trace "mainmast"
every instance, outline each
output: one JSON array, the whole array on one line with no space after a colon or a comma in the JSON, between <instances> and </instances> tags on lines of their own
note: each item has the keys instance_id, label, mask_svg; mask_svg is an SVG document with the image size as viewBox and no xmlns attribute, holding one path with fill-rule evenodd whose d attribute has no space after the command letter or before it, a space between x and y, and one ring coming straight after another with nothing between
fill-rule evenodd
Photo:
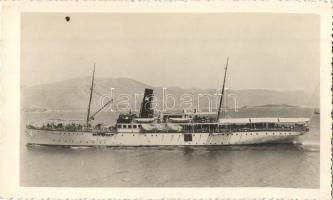
<instances>
[{"instance_id":1,"label":"mainmast","mask_svg":"<svg viewBox=\"0 0 333 200\"><path fill-rule=\"evenodd\" d=\"M228 59L227 57L227 61L225 69L224 79L221 93L220 101L217 115L217 121L219 120L222 106L223 105L224 93L226 79L227 71L229 57ZM224 115L224 110L223 113L222 117L226 117Z\"/></svg>"},{"instance_id":2,"label":"mainmast","mask_svg":"<svg viewBox=\"0 0 333 200\"><path fill-rule=\"evenodd\" d=\"M86 121L87 128L88 126L88 125L90 118L90 112L91 104L93 89L94 83L95 67L95 63L94 65L92 79L92 81L90 89L90 96L89 100L88 109Z\"/></svg>"}]
</instances>

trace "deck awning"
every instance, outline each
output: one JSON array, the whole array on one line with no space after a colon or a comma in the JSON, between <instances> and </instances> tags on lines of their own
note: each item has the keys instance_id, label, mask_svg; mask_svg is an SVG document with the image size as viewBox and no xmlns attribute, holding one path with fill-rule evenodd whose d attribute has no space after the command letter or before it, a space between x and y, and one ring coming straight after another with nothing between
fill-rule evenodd
<instances>
[{"instance_id":1,"label":"deck awning","mask_svg":"<svg viewBox=\"0 0 333 200\"><path fill-rule=\"evenodd\" d=\"M256 123L304 123L309 121L309 118L221 118L223 119L219 119L219 123L228 124L239 124Z\"/></svg>"}]
</instances>

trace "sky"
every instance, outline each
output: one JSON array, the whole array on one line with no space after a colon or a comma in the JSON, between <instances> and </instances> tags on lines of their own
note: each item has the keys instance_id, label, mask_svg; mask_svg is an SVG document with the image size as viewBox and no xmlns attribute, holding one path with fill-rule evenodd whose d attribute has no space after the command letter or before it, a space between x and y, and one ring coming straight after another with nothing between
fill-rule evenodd
<instances>
[{"instance_id":1,"label":"sky","mask_svg":"<svg viewBox=\"0 0 333 200\"><path fill-rule=\"evenodd\" d=\"M23 13L21 17L21 85L26 86L45 84L80 77L91 76L94 63L96 63L96 77L108 77L112 78L123 77L131 78L153 86L159 86L164 87L177 86L184 88L218 88L222 85L226 61L229 56L227 83L228 88L238 89L313 90L319 85L319 19L318 15L302 14L273 14L253 13L249 14L233 13L172 14L124 13ZM70 17L70 21L66 21L66 16Z\"/></svg>"}]
</instances>

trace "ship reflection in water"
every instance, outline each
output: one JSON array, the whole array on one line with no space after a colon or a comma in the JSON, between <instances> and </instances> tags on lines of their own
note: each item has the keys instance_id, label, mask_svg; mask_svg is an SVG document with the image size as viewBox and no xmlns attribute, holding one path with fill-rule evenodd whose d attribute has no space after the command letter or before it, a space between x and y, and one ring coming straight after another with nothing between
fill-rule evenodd
<instances>
[{"instance_id":1,"label":"ship reflection in water","mask_svg":"<svg viewBox=\"0 0 333 200\"><path fill-rule=\"evenodd\" d=\"M300 136L295 144L272 144L232 146L188 147L121 147L97 148L77 147L73 148L57 147L28 147L24 145L27 136L24 132L25 120L30 119L38 120L48 118L66 118L71 119L80 117L83 113L66 113L25 113L22 121L20 173L20 186L97 187L207 187L280 187L319 188L319 170L320 164L319 147L319 115L313 115L310 124L310 132L304 136ZM293 108L289 111L281 109L267 112L271 113L282 113L289 116L306 116L309 110ZM114 120L117 116L109 113L101 113L99 117L102 120ZM245 114L248 112L240 110L239 114Z\"/></svg>"}]
</instances>

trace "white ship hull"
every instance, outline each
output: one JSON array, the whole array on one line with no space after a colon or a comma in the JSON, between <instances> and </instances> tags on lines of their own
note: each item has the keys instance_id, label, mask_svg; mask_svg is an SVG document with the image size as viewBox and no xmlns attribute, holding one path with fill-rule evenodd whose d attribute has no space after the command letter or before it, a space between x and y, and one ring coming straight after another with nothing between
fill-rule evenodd
<instances>
[{"instance_id":1,"label":"white ship hull","mask_svg":"<svg viewBox=\"0 0 333 200\"><path fill-rule=\"evenodd\" d=\"M49 145L72 146L188 146L221 145L239 145L250 144L273 143L279 143L292 142L296 137L305 133L306 132L286 131L272 131L266 132L262 131L258 132L244 132L222 133L191 133L191 141L185 141L185 137L183 133L108 133L110 136L98 136L94 135L90 132L75 132L53 131L27 129L27 145Z\"/></svg>"}]
</instances>

